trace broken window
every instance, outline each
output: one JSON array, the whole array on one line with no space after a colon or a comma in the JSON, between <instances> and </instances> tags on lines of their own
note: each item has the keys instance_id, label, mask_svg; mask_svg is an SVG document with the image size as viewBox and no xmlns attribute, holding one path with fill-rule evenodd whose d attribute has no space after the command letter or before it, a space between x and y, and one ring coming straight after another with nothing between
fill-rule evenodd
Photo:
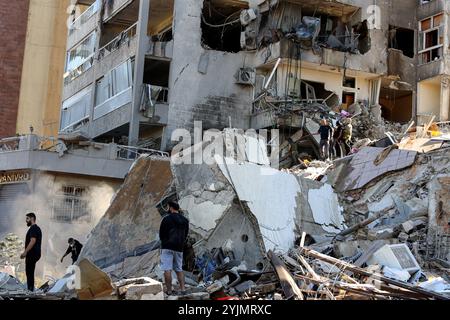
<instances>
[{"instance_id":1,"label":"broken window","mask_svg":"<svg viewBox=\"0 0 450 320\"><path fill-rule=\"evenodd\" d=\"M203 9L201 26L202 30L202 45L209 49L230 52L237 52L241 51L241 33L242 29L240 16L241 12L245 8L230 4L220 4L220 1L210 0L205 0Z\"/></svg>"},{"instance_id":2,"label":"broken window","mask_svg":"<svg viewBox=\"0 0 450 320\"><path fill-rule=\"evenodd\" d=\"M53 212L52 219L61 222L74 222L85 221L89 222L91 219L91 215L89 209L88 202L86 198L86 188L78 186L69 186L63 186L57 194L56 194L53 206Z\"/></svg>"},{"instance_id":3,"label":"broken window","mask_svg":"<svg viewBox=\"0 0 450 320\"><path fill-rule=\"evenodd\" d=\"M96 94L95 105L98 106L102 104L109 99L131 88L132 84L132 77L134 61L128 60L106 74L96 82Z\"/></svg>"},{"instance_id":4,"label":"broken window","mask_svg":"<svg viewBox=\"0 0 450 320\"><path fill-rule=\"evenodd\" d=\"M389 26L389 48L397 49L402 51L405 56L412 58L414 57L414 30L406 29L393 26Z\"/></svg>"},{"instance_id":5,"label":"broken window","mask_svg":"<svg viewBox=\"0 0 450 320\"><path fill-rule=\"evenodd\" d=\"M343 87L354 88L356 88L356 78L352 77L344 76L343 79Z\"/></svg>"},{"instance_id":6,"label":"broken window","mask_svg":"<svg viewBox=\"0 0 450 320\"><path fill-rule=\"evenodd\" d=\"M97 33L93 32L88 36L80 43L68 52L67 57L66 68L66 72L69 72L79 67L93 56L95 50L96 38L96 34Z\"/></svg>"},{"instance_id":7,"label":"broken window","mask_svg":"<svg viewBox=\"0 0 450 320\"><path fill-rule=\"evenodd\" d=\"M419 63L423 64L438 60L442 58L443 50L444 39L444 35L443 14L439 14L437 15L420 21L419 26L419 38L418 43L419 59Z\"/></svg>"}]
</instances>

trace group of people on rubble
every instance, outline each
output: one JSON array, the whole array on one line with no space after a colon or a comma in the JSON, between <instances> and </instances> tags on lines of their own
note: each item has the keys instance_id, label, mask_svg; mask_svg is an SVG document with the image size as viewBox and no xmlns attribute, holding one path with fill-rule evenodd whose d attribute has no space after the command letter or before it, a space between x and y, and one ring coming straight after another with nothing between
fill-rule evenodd
<instances>
[{"instance_id":1,"label":"group of people on rubble","mask_svg":"<svg viewBox=\"0 0 450 320\"><path fill-rule=\"evenodd\" d=\"M348 117L343 117L337 121L335 125L330 121L325 118L321 119L319 129L315 135L320 135L320 141L319 145L320 149L320 155L322 160L336 159L347 155L351 153L351 143L353 127L352 126L352 118Z\"/></svg>"},{"instance_id":2,"label":"group of people on rubble","mask_svg":"<svg viewBox=\"0 0 450 320\"><path fill-rule=\"evenodd\" d=\"M183 215L177 202L172 201L167 204L166 214L162 218L159 232L160 244L160 265L161 269L164 273L164 281L166 285L166 293L172 296L172 272L174 271L177 277L181 294L186 294L185 279L183 271L183 253L186 247L189 230L189 221ZM26 223L29 228L25 238L25 248L20 258L25 260L25 265L27 281L27 287L29 291L34 291L35 281L35 271L36 265L41 257L42 231L36 222L37 219L35 214L30 212L26 214ZM71 254L72 264L76 264L83 246L77 239L69 238L68 240L69 246L60 260L61 264L67 255Z\"/></svg>"},{"instance_id":3,"label":"group of people on rubble","mask_svg":"<svg viewBox=\"0 0 450 320\"><path fill-rule=\"evenodd\" d=\"M35 270L37 262L40 260L41 256L42 232L41 228L37 225L36 221L37 219L35 213L31 212L26 214L26 223L29 228L26 234L25 241L25 248L23 252L20 256L20 258L25 260L25 270L27 281L27 287L29 291L33 292L35 288ZM75 264L80 254L83 245L77 240L69 237L68 242L69 246L60 261L62 263L65 257L71 253L72 264Z\"/></svg>"}]
</instances>

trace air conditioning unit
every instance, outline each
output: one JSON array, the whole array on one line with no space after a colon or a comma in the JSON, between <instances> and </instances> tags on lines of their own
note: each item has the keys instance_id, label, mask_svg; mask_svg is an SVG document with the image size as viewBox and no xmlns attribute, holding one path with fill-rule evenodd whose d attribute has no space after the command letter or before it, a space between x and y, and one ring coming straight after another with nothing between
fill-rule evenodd
<instances>
[{"instance_id":1,"label":"air conditioning unit","mask_svg":"<svg viewBox=\"0 0 450 320\"><path fill-rule=\"evenodd\" d=\"M377 264L400 270L404 270L412 274L420 270L420 267L407 245L403 244L394 244L392 245L386 245L384 246L374 253L372 257L368 260L367 264Z\"/></svg>"},{"instance_id":2,"label":"air conditioning unit","mask_svg":"<svg viewBox=\"0 0 450 320\"><path fill-rule=\"evenodd\" d=\"M247 27L245 31L241 32L241 39L240 37L241 48L244 49L248 50L252 50L256 49L256 41L257 35L255 31L251 28Z\"/></svg>"},{"instance_id":3,"label":"air conditioning unit","mask_svg":"<svg viewBox=\"0 0 450 320\"><path fill-rule=\"evenodd\" d=\"M242 68L238 70L236 77L236 83L246 85L254 85L256 80L256 73L254 69L252 68Z\"/></svg>"},{"instance_id":4,"label":"air conditioning unit","mask_svg":"<svg viewBox=\"0 0 450 320\"><path fill-rule=\"evenodd\" d=\"M247 26L251 21L255 20L257 16L255 10L253 9L247 9L249 10L244 10L241 12L240 19L241 23L243 26Z\"/></svg>"}]
</instances>

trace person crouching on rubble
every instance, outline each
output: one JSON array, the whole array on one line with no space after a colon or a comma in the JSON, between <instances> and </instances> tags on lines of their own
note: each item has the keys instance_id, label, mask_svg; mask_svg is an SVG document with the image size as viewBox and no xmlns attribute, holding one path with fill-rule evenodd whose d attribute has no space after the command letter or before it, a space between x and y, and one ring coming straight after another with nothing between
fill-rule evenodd
<instances>
[{"instance_id":1,"label":"person crouching on rubble","mask_svg":"<svg viewBox=\"0 0 450 320\"><path fill-rule=\"evenodd\" d=\"M163 218L160 226L159 235L161 243L161 251L160 255L161 263L161 270L164 271L164 278L168 295L172 295L172 270L175 270L180 286L181 294L186 294L184 274L182 269L183 261L183 251L187 238L189 230L189 221L180 213L180 209L178 204L174 202L169 202L169 213L165 216Z\"/></svg>"},{"instance_id":2,"label":"person crouching on rubble","mask_svg":"<svg viewBox=\"0 0 450 320\"><path fill-rule=\"evenodd\" d=\"M322 119L320 122L320 127L317 133L315 134L320 134L320 153L323 161L328 160L329 160L330 156L330 142L333 136L333 130L326 119Z\"/></svg>"},{"instance_id":3,"label":"person crouching on rubble","mask_svg":"<svg viewBox=\"0 0 450 320\"><path fill-rule=\"evenodd\" d=\"M61 259L61 263L63 263L64 258L68 255L71 254L72 262L72 266L77 261L80 253L83 246L78 240L71 238L69 238L68 241L69 246L65 253Z\"/></svg>"}]
</instances>

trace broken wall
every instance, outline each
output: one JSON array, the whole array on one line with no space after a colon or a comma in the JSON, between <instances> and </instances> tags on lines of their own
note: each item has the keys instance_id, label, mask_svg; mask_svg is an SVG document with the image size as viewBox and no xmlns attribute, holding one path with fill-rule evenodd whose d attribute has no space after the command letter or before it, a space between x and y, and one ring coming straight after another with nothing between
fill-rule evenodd
<instances>
[{"instance_id":1,"label":"broken wall","mask_svg":"<svg viewBox=\"0 0 450 320\"><path fill-rule=\"evenodd\" d=\"M142 250L151 251L152 247L156 248L159 240L159 228L161 220L161 215L157 205L164 197L172 182L172 175L170 169L170 161L166 158L156 158L144 155L135 162L121 187L116 194L110 206L97 225L92 231L82 251L80 259L87 258L99 267L104 268L121 262L126 258L137 252L143 253Z\"/></svg>"},{"instance_id":2,"label":"broken wall","mask_svg":"<svg viewBox=\"0 0 450 320\"><path fill-rule=\"evenodd\" d=\"M204 129L215 128L221 129L229 126L230 120L233 127L247 129L249 125L249 117L253 92L252 86L235 84L235 77L237 71L241 68L252 64L252 53L232 53L209 50L202 46L201 15L204 1L192 0L177 0L174 6L174 51L169 80L169 109L168 122L163 139L163 148L167 149L171 144L170 140L172 132L177 128L183 128L192 129L195 120L203 121Z\"/></svg>"}]
</instances>

